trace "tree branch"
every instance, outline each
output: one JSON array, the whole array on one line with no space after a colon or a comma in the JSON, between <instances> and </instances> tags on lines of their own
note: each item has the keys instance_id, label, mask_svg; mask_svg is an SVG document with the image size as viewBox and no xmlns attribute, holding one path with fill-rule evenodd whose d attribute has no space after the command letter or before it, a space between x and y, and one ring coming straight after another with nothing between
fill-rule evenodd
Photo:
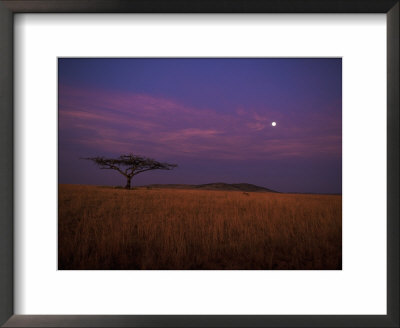
<instances>
[{"instance_id":1,"label":"tree branch","mask_svg":"<svg viewBox=\"0 0 400 328\"><path fill-rule=\"evenodd\" d=\"M122 155L117 158L106 158L102 157L82 158L84 159L93 161L96 164L102 169L112 169L117 171L129 179L138 174L144 172L157 169L164 170L170 170L178 166L176 164L164 163L156 161L152 159L140 156L131 154L127 155Z\"/></svg>"}]
</instances>

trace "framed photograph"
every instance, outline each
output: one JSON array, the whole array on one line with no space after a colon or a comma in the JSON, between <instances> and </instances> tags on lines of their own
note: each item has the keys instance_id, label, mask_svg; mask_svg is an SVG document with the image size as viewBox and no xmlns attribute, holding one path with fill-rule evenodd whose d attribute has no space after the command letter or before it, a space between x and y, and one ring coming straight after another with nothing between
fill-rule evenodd
<instances>
[{"instance_id":1,"label":"framed photograph","mask_svg":"<svg viewBox=\"0 0 400 328\"><path fill-rule=\"evenodd\" d=\"M0 322L4 327L199 326L326 327L330 326L379 327L399 327L399 287L398 283L399 245L399 1L263 1L204 2L112 1L0 1L1 129L1 221Z\"/></svg>"},{"instance_id":2,"label":"framed photograph","mask_svg":"<svg viewBox=\"0 0 400 328\"><path fill-rule=\"evenodd\" d=\"M342 58L67 58L58 58L58 270L342 270L342 203L341 199L342 137Z\"/></svg>"}]
</instances>

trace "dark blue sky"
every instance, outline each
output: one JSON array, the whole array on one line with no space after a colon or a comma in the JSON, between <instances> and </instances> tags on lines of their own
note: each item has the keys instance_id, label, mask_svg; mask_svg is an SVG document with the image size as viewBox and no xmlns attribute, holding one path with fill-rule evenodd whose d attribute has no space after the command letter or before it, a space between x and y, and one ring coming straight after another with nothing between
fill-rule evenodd
<instances>
[{"instance_id":1,"label":"dark blue sky","mask_svg":"<svg viewBox=\"0 0 400 328\"><path fill-rule=\"evenodd\" d=\"M124 185L124 178L116 172L99 170L92 163L78 158L92 156L118 156L129 152L179 164L178 168L172 171L152 171L136 176L133 185L156 183L180 183L241 182L252 183L285 192L341 193L341 168L342 72L341 59L274 59L270 58L228 59L110 59L84 59L64 58L59 60L59 183ZM272 122L278 123L274 128Z\"/></svg>"}]
</instances>

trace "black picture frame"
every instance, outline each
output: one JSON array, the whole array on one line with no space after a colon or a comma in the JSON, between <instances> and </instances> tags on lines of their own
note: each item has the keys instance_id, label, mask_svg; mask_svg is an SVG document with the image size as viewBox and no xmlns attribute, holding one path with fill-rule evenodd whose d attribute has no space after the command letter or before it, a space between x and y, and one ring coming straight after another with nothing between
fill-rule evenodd
<instances>
[{"instance_id":1,"label":"black picture frame","mask_svg":"<svg viewBox=\"0 0 400 328\"><path fill-rule=\"evenodd\" d=\"M51 0L0 0L0 323L6 327L242 327L399 327L399 146L399 16L400 0L231 0ZM13 21L15 13L385 13L387 17L387 315L233 315L116 315L14 315L13 296L14 273L13 268L13 166L13 27Z\"/></svg>"}]
</instances>

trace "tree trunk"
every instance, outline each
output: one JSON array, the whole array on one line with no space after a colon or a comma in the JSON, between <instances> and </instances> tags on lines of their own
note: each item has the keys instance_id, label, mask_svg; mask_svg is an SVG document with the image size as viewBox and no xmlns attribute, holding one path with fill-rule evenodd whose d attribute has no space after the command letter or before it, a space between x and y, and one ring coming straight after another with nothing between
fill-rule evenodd
<instances>
[{"instance_id":1,"label":"tree trunk","mask_svg":"<svg viewBox=\"0 0 400 328\"><path fill-rule=\"evenodd\" d=\"M125 188L126 189L131 189L131 177L127 177L127 182Z\"/></svg>"}]
</instances>

